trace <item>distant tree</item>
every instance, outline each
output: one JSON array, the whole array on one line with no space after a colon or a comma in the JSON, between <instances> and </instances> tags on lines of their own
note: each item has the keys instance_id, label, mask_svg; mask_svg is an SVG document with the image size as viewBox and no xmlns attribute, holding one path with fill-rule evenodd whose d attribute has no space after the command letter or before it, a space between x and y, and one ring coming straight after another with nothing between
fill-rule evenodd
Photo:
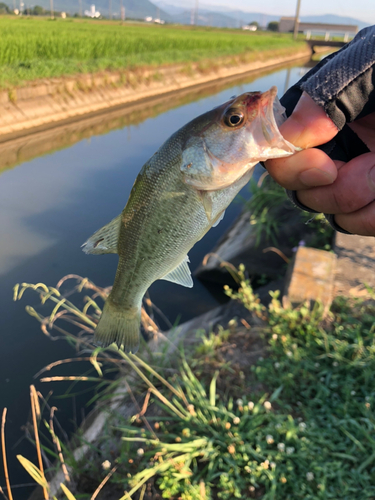
<instances>
[{"instance_id":1,"label":"distant tree","mask_svg":"<svg viewBox=\"0 0 375 500\"><path fill-rule=\"evenodd\" d=\"M273 31L277 32L279 28L279 22L275 21L270 21L267 26L267 30L272 31Z\"/></svg>"},{"instance_id":2,"label":"distant tree","mask_svg":"<svg viewBox=\"0 0 375 500\"><path fill-rule=\"evenodd\" d=\"M32 10L32 14L36 16L43 15L45 14L45 12L44 8L38 5L36 5Z\"/></svg>"},{"instance_id":3,"label":"distant tree","mask_svg":"<svg viewBox=\"0 0 375 500\"><path fill-rule=\"evenodd\" d=\"M6 4L2 2L0 2L0 14L4 14L9 13L11 12L9 6Z\"/></svg>"},{"instance_id":4,"label":"distant tree","mask_svg":"<svg viewBox=\"0 0 375 500\"><path fill-rule=\"evenodd\" d=\"M259 23L257 21L253 21L249 23L249 26L256 26L258 30L259 27Z\"/></svg>"}]
</instances>

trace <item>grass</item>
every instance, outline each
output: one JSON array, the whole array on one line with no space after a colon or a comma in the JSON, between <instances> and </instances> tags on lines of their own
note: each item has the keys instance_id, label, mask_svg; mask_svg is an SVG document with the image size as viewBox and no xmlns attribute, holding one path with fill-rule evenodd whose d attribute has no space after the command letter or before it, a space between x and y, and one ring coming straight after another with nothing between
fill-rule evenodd
<instances>
[{"instance_id":1,"label":"grass","mask_svg":"<svg viewBox=\"0 0 375 500\"><path fill-rule=\"evenodd\" d=\"M31 18L6 17L0 17L1 38L0 43L0 86L5 87L36 79L56 77L109 70L115 70L145 66L152 66L199 61L234 55L249 55L267 51L294 50L304 43L293 41L291 35L262 33L245 33L240 30L168 26L148 26L95 21L54 20Z\"/></svg>"},{"instance_id":2,"label":"grass","mask_svg":"<svg viewBox=\"0 0 375 500\"><path fill-rule=\"evenodd\" d=\"M268 308L259 303L241 266L238 271L239 289L234 291L226 287L226 292L232 299L241 301L262 327L263 351L253 364L246 364L246 357L252 356L252 347L245 349L240 340L255 334L249 323L245 332L232 322L229 330L222 328L215 334L202 334L202 341L193 352L172 356L175 362L171 365L169 356L157 369L155 357L146 363L142 358L108 349L97 349L91 354L100 384L105 381L104 358L117 357L138 377L138 383L132 378L130 393L135 401L134 414L129 418L119 412L112 415L97 442L91 445L90 455L80 462L74 461L66 446L62 445L66 462L76 479L81 475L89 479L91 492L78 490L68 484L75 496L65 488L64 499L95 498L103 487L118 492L118 500L166 498L187 500L249 498L260 498L264 500L371 499L375 498L375 350L374 346L375 320L375 294L372 290L365 299L337 299L327 317L318 303L312 308L307 304L295 309L283 307L276 291ZM43 318L29 307L30 314L38 317L45 329L56 325L64 319L89 325L99 312L92 297L87 300L85 310L80 310L59 296L56 289L25 284L15 290L18 299L28 287L40 291L43 303L52 300L62 309L53 308L52 315ZM23 464L35 480L48 489L42 469L24 460ZM237 344L241 353L242 371L235 370L231 353ZM100 294L90 282L86 280L79 286ZM85 321L84 317L92 306L93 315ZM103 402L107 404L109 394L105 392Z\"/></svg>"},{"instance_id":3,"label":"grass","mask_svg":"<svg viewBox=\"0 0 375 500\"><path fill-rule=\"evenodd\" d=\"M279 230L282 224L290 219L290 211L292 204L288 198L285 189L278 184L265 172L257 183L253 180L250 181L250 187L251 197L248 201L244 201L244 206L250 213L250 223L253 227L256 241L254 246L258 246L262 240L277 246L279 242ZM326 250L331 250L331 246L334 233L331 227L326 220L323 214L313 214L299 210L295 210L299 215L299 220L294 223L306 224L305 235L307 241L307 245L311 247ZM298 241L293 243L297 245ZM304 240L302 244L306 243Z\"/></svg>"}]
</instances>

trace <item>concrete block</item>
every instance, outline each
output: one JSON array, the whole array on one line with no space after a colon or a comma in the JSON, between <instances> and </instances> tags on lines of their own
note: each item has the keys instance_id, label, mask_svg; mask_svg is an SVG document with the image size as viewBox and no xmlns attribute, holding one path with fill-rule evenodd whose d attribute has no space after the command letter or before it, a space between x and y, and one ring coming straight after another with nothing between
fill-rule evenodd
<instances>
[{"instance_id":1,"label":"concrete block","mask_svg":"<svg viewBox=\"0 0 375 500\"><path fill-rule=\"evenodd\" d=\"M299 247L293 259L289 265L288 271L285 279L284 294L284 300L288 305L297 306L306 301L320 301L328 311L333 299L333 291L336 260L336 256L334 253L307 247Z\"/></svg>"}]
</instances>

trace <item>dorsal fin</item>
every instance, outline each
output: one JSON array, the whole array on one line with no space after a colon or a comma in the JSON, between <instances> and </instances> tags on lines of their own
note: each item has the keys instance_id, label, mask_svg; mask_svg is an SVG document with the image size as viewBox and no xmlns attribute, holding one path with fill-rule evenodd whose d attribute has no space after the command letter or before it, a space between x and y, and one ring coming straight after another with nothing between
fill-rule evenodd
<instances>
[{"instance_id":1,"label":"dorsal fin","mask_svg":"<svg viewBox=\"0 0 375 500\"><path fill-rule=\"evenodd\" d=\"M188 264L189 260L188 256L186 255L183 261L174 269L162 278L161 279L169 281L189 288L193 288L193 282Z\"/></svg>"},{"instance_id":2,"label":"dorsal fin","mask_svg":"<svg viewBox=\"0 0 375 500\"><path fill-rule=\"evenodd\" d=\"M85 253L90 254L103 254L118 253L117 247L120 229L121 221L121 214L110 222L94 233L82 246Z\"/></svg>"}]
</instances>

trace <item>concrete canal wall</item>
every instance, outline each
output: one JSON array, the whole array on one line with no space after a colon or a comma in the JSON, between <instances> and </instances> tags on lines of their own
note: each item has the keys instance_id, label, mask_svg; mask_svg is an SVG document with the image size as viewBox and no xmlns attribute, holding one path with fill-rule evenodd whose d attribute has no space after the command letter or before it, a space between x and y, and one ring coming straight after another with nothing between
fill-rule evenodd
<instances>
[{"instance_id":1,"label":"concrete canal wall","mask_svg":"<svg viewBox=\"0 0 375 500\"><path fill-rule=\"evenodd\" d=\"M0 143L35 129L41 130L63 122L78 120L87 115L107 112L111 108L122 106L142 100L152 100L153 97L175 92L186 88L205 85L213 81L228 79L267 68L277 67L310 56L311 52L307 45L301 48L281 54L260 54L259 59L248 62L241 62L240 56L216 61L206 67L199 63L162 68L147 69L124 73L114 72L97 75L88 74L73 78L54 79L46 81L38 81L28 86L0 92Z\"/></svg>"}]
</instances>

